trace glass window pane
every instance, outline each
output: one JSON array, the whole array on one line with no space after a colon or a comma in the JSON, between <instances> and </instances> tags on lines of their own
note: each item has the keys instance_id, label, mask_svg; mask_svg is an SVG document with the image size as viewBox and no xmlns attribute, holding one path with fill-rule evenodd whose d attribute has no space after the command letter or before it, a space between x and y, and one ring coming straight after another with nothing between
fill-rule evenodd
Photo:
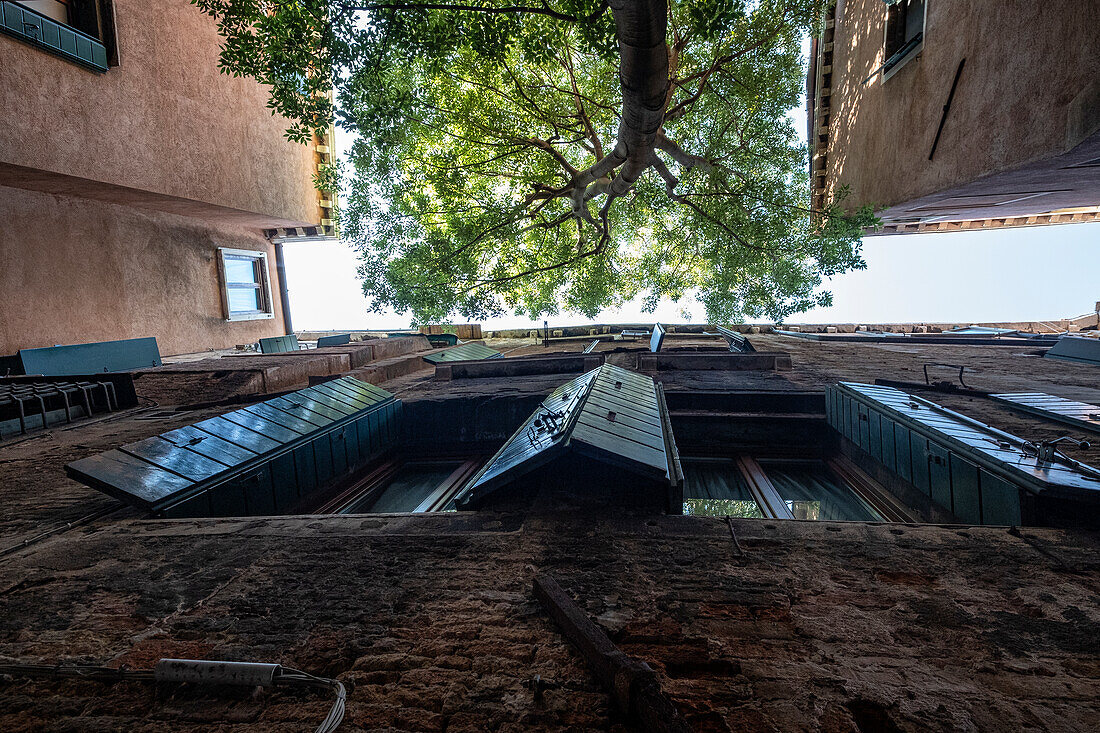
<instances>
[{"instance_id":1,"label":"glass window pane","mask_svg":"<svg viewBox=\"0 0 1100 733\"><path fill-rule=\"evenodd\" d=\"M433 463L431 464L407 464L401 467L385 487L376 500L366 498L350 506L344 513L392 513L411 512L449 477L461 464L457 463Z\"/></svg>"},{"instance_id":2,"label":"glass window pane","mask_svg":"<svg viewBox=\"0 0 1100 733\"><path fill-rule=\"evenodd\" d=\"M240 284L249 283L259 283L257 275L256 259L236 257L227 255L224 260L226 277L227 283L236 283Z\"/></svg>"},{"instance_id":3,"label":"glass window pane","mask_svg":"<svg viewBox=\"0 0 1100 733\"><path fill-rule=\"evenodd\" d=\"M760 518L764 516L751 494L743 475L735 462L731 460L705 460L683 459L682 464L684 475L684 514Z\"/></svg>"},{"instance_id":4,"label":"glass window pane","mask_svg":"<svg viewBox=\"0 0 1100 733\"><path fill-rule=\"evenodd\" d=\"M252 287L229 287L227 291L228 295L229 306L231 313L253 312L261 310L259 292L258 288Z\"/></svg>"},{"instance_id":5,"label":"glass window pane","mask_svg":"<svg viewBox=\"0 0 1100 733\"><path fill-rule=\"evenodd\" d=\"M794 462L772 461L759 461L770 481L797 519L826 520L885 521L883 517L860 498L821 461Z\"/></svg>"}]
</instances>

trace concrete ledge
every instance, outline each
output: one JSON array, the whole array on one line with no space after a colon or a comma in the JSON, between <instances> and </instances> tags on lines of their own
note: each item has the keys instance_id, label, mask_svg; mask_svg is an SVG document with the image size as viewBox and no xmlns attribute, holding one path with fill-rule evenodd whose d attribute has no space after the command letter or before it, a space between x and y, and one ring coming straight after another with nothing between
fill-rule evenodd
<instances>
[{"instance_id":1,"label":"concrete ledge","mask_svg":"<svg viewBox=\"0 0 1100 733\"><path fill-rule=\"evenodd\" d=\"M426 354L447 350L450 346L445 348L404 354L377 361L352 371L349 375L371 384L378 385L393 379L429 369L430 365L421 358Z\"/></svg>"},{"instance_id":2,"label":"concrete ledge","mask_svg":"<svg viewBox=\"0 0 1100 733\"><path fill-rule=\"evenodd\" d=\"M691 352L678 353L674 352L650 353L637 353L637 369L644 371L670 371L674 370L691 371L717 370L728 371L784 371L792 369L792 362L789 354L782 352L761 352L746 354L723 352L719 353Z\"/></svg>"},{"instance_id":3,"label":"concrete ledge","mask_svg":"<svg viewBox=\"0 0 1100 733\"><path fill-rule=\"evenodd\" d=\"M317 355L303 351L306 357L279 355L257 355L250 358L231 358L209 359L178 363L139 371L134 373L143 388L152 387L155 380L160 400L171 401L173 397L181 403L193 401L196 396L189 380L177 379L182 376L192 377L205 376L221 378L229 374L240 375L241 379L236 382L232 394L269 393L291 389L307 384L311 376L327 376L345 373L351 368L348 354L325 354ZM180 384L179 394L174 396L171 387L175 382Z\"/></svg>"},{"instance_id":4,"label":"concrete ledge","mask_svg":"<svg viewBox=\"0 0 1100 733\"><path fill-rule=\"evenodd\" d=\"M436 366L435 379L440 380L503 377L549 374L582 373L599 367L605 360L604 354L598 353L587 354L571 353L527 356L445 363Z\"/></svg>"},{"instance_id":5,"label":"concrete ledge","mask_svg":"<svg viewBox=\"0 0 1100 733\"><path fill-rule=\"evenodd\" d=\"M361 343L372 347L372 356L371 361L375 362L398 356L433 350L432 346L426 337L422 335L416 335L407 337L381 338L366 340Z\"/></svg>"}]
</instances>

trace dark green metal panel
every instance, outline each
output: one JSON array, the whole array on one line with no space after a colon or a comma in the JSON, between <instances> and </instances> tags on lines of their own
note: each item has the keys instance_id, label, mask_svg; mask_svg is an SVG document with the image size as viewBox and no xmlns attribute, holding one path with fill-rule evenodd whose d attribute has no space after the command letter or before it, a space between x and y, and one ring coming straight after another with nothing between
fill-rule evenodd
<instances>
[{"instance_id":1,"label":"dark green metal panel","mask_svg":"<svg viewBox=\"0 0 1100 733\"><path fill-rule=\"evenodd\" d=\"M122 500L147 506L159 503L172 496L186 491L194 486L194 482L183 477L152 465L145 461L117 450L108 451L72 462L67 466L67 470L72 476L97 489Z\"/></svg>"},{"instance_id":2,"label":"dark green metal panel","mask_svg":"<svg viewBox=\"0 0 1100 733\"><path fill-rule=\"evenodd\" d=\"M243 517L248 515L248 506L241 487L235 483L222 485L212 489L207 492L209 504L209 517Z\"/></svg>"},{"instance_id":3,"label":"dark green metal panel","mask_svg":"<svg viewBox=\"0 0 1100 733\"><path fill-rule=\"evenodd\" d=\"M851 416L856 408L856 404L852 397L844 395L840 401L840 424L843 428L844 437L858 444L859 440L858 434L850 428L857 423ZM853 436L858 436L854 439L853 440Z\"/></svg>"},{"instance_id":4,"label":"dark green metal panel","mask_svg":"<svg viewBox=\"0 0 1100 733\"><path fill-rule=\"evenodd\" d=\"M1100 366L1100 340L1082 337L1068 336L1063 336L1043 355L1047 358L1059 359Z\"/></svg>"},{"instance_id":5,"label":"dark green metal panel","mask_svg":"<svg viewBox=\"0 0 1100 733\"><path fill-rule=\"evenodd\" d=\"M360 466L393 445L398 434L394 424L400 413L400 403L385 391L347 376L331 383L325 391L310 390L279 397L125 446L120 449L71 463L66 469L70 476L148 510L163 512L166 516L233 516L272 514L289 510L307 493ZM360 437L360 425L373 430Z\"/></svg>"},{"instance_id":6,"label":"dark green metal panel","mask_svg":"<svg viewBox=\"0 0 1100 733\"><path fill-rule=\"evenodd\" d=\"M274 502L273 513L284 513L290 510L298 501L300 496L295 463L295 452L285 452L272 459L270 465L272 484L272 491Z\"/></svg>"},{"instance_id":7,"label":"dark green metal panel","mask_svg":"<svg viewBox=\"0 0 1100 733\"><path fill-rule=\"evenodd\" d=\"M260 350L262 354L284 353L290 351L297 351L301 349L296 335L290 334L284 336L261 338L259 341Z\"/></svg>"},{"instance_id":8,"label":"dark green metal panel","mask_svg":"<svg viewBox=\"0 0 1100 733\"><path fill-rule=\"evenodd\" d=\"M912 475L911 482L921 491L931 496L930 475L929 471L930 455L928 439L910 430L910 455Z\"/></svg>"},{"instance_id":9,"label":"dark green metal panel","mask_svg":"<svg viewBox=\"0 0 1100 733\"><path fill-rule=\"evenodd\" d=\"M282 397L278 397L266 401L262 404L303 421L308 425L307 429L322 427L333 422L333 418L326 417L309 409L298 402L289 401Z\"/></svg>"},{"instance_id":10,"label":"dark green metal panel","mask_svg":"<svg viewBox=\"0 0 1100 733\"><path fill-rule=\"evenodd\" d=\"M283 442L267 436L219 416L197 423L192 426L220 439L237 445L254 453L260 454L276 450Z\"/></svg>"},{"instance_id":11,"label":"dark green metal panel","mask_svg":"<svg viewBox=\"0 0 1100 733\"><path fill-rule=\"evenodd\" d=\"M929 441L927 450L928 454L928 469L930 492L930 496L932 500L947 510L952 511L951 477L949 463L949 452L933 442Z\"/></svg>"},{"instance_id":12,"label":"dark green metal panel","mask_svg":"<svg viewBox=\"0 0 1100 733\"><path fill-rule=\"evenodd\" d=\"M154 465L195 482L199 482L225 471L227 466L185 448L181 448L159 437L154 437L123 446L120 450Z\"/></svg>"},{"instance_id":13,"label":"dark green metal panel","mask_svg":"<svg viewBox=\"0 0 1100 733\"><path fill-rule=\"evenodd\" d=\"M257 433L264 437L282 444L290 443L298 439L301 434L284 426L261 417L253 412L245 410L238 410L226 414L220 417L229 422L234 423L241 427Z\"/></svg>"},{"instance_id":14,"label":"dark green metal panel","mask_svg":"<svg viewBox=\"0 0 1100 733\"><path fill-rule=\"evenodd\" d=\"M952 512L965 524L982 524L981 497L978 470L977 466L963 459L952 452L950 458L951 489L952 495Z\"/></svg>"},{"instance_id":15,"label":"dark green metal panel","mask_svg":"<svg viewBox=\"0 0 1100 733\"><path fill-rule=\"evenodd\" d=\"M267 403L258 403L244 408L245 412L251 413L269 421L278 424L295 432L300 435L307 435L315 431L318 426L302 418L296 416Z\"/></svg>"},{"instance_id":16,"label":"dark green metal panel","mask_svg":"<svg viewBox=\"0 0 1100 733\"><path fill-rule=\"evenodd\" d=\"M239 480L246 504L248 516L261 516L272 515L276 513L273 488L272 465L269 461L254 472L245 473Z\"/></svg>"},{"instance_id":17,"label":"dark green metal panel","mask_svg":"<svg viewBox=\"0 0 1100 733\"><path fill-rule=\"evenodd\" d=\"M257 453L245 447L208 433L195 426L188 426L164 433L161 437L177 446L191 450L226 466L235 466L255 458Z\"/></svg>"},{"instance_id":18,"label":"dark green metal panel","mask_svg":"<svg viewBox=\"0 0 1100 733\"><path fill-rule=\"evenodd\" d=\"M981 494L981 506L982 524L992 525L1017 526L1021 524L1020 488L1001 478L982 469L979 475Z\"/></svg>"},{"instance_id":19,"label":"dark green metal panel","mask_svg":"<svg viewBox=\"0 0 1100 733\"><path fill-rule=\"evenodd\" d=\"M316 424L323 426L342 419L352 412L350 409L346 410L336 409L334 401L319 395L314 399L295 393L282 397L280 402L272 399L272 404L300 417L307 419Z\"/></svg>"},{"instance_id":20,"label":"dark green metal panel","mask_svg":"<svg viewBox=\"0 0 1100 733\"><path fill-rule=\"evenodd\" d=\"M304 496L318 487L316 463L312 443L307 443L293 450L296 477L300 495Z\"/></svg>"},{"instance_id":21,"label":"dark green metal panel","mask_svg":"<svg viewBox=\"0 0 1100 733\"><path fill-rule=\"evenodd\" d=\"M316 470L316 474L318 485L324 485L333 479L335 476L333 465L331 439L327 434L312 441Z\"/></svg>"},{"instance_id":22,"label":"dark green metal panel","mask_svg":"<svg viewBox=\"0 0 1100 733\"><path fill-rule=\"evenodd\" d=\"M876 460L882 462L882 443L880 414L877 410L868 409L868 433L869 437L868 442L868 453Z\"/></svg>"},{"instance_id":23,"label":"dark green metal panel","mask_svg":"<svg viewBox=\"0 0 1100 733\"><path fill-rule=\"evenodd\" d=\"M204 517L212 516L211 511L209 497L209 491L203 491L196 495L175 504L164 510L163 516L170 519L179 518Z\"/></svg>"},{"instance_id":24,"label":"dark green metal panel","mask_svg":"<svg viewBox=\"0 0 1100 733\"><path fill-rule=\"evenodd\" d=\"M458 339L457 334L426 334L425 336L429 342L434 347L444 347L457 345Z\"/></svg>"},{"instance_id":25,"label":"dark green metal panel","mask_svg":"<svg viewBox=\"0 0 1100 733\"><path fill-rule=\"evenodd\" d=\"M865 451L869 452L869 432L869 408L864 404L860 402L856 402L856 428L858 440L858 445Z\"/></svg>"},{"instance_id":26,"label":"dark green metal panel","mask_svg":"<svg viewBox=\"0 0 1100 733\"><path fill-rule=\"evenodd\" d=\"M372 457L374 453L374 446L378 441L372 434L372 416L369 414L356 421L357 432L359 440L359 450L361 455L365 458Z\"/></svg>"},{"instance_id":27,"label":"dark green metal panel","mask_svg":"<svg viewBox=\"0 0 1100 733\"><path fill-rule=\"evenodd\" d=\"M482 344L470 342L432 354L428 354L422 357L427 362L433 365L450 362L503 358L503 354Z\"/></svg>"},{"instance_id":28,"label":"dark green metal panel","mask_svg":"<svg viewBox=\"0 0 1100 733\"><path fill-rule=\"evenodd\" d=\"M559 457L611 468L620 476L621 489L643 491L666 483L669 497L680 488L670 463L669 438L666 431L667 416L652 378L606 364L560 386L546 398L472 481L457 501L459 506L477 506L495 491L515 485L538 468ZM682 498L676 500L675 512L682 510Z\"/></svg>"},{"instance_id":29,"label":"dark green metal panel","mask_svg":"<svg viewBox=\"0 0 1100 733\"><path fill-rule=\"evenodd\" d=\"M332 460L333 460L333 469L335 476L342 476L348 471L347 441L347 433L346 428L342 427L328 433L330 439Z\"/></svg>"},{"instance_id":30,"label":"dark green metal panel","mask_svg":"<svg viewBox=\"0 0 1100 733\"><path fill-rule=\"evenodd\" d=\"M1078 429L1100 434L1100 406L1094 404L1071 400L1043 393L1010 393L989 395L991 398L1014 409L1068 425Z\"/></svg>"},{"instance_id":31,"label":"dark green metal panel","mask_svg":"<svg viewBox=\"0 0 1100 733\"><path fill-rule=\"evenodd\" d=\"M895 425L892 420L881 414L879 419L880 425L881 461L886 468L893 472L897 472L896 460L895 435Z\"/></svg>"},{"instance_id":32,"label":"dark green metal panel","mask_svg":"<svg viewBox=\"0 0 1100 733\"><path fill-rule=\"evenodd\" d=\"M329 346L337 346L350 344L351 340L350 334L342 334L338 335L326 336L318 338L316 347L321 348Z\"/></svg>"},{"instance_id":33,"label":"dark green metal panel","mask_svg":"<svg viewBox=\"0 0 1100 733\"><path fill-rule=\"evenodd\" d=\"M904 480L913 482L913 475L911 451L911 440L910 431L901 424L894 423L894 439L896 462L896 471Z\"/></svg>"},{"instance_id":34,"label":"dark green metal panel","mask_svg":"<svg viewBox=\"0 0 1100 733\"><path fill-rule=\"evenodd\" d=\"M66 345L20 350L17 355L21 362L24 373L56 376L124 371L160 366L162 362L155 337Z\"/></svg>"}]
</instances>

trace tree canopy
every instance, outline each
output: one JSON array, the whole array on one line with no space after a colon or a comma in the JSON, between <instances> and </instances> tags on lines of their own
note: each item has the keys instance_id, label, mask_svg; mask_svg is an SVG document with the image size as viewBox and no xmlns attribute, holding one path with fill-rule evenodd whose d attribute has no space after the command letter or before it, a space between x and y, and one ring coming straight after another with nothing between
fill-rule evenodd
<instances>
[{"instance_id":1,"label":"tree canopy","mask_svg":"<svg viewBox=\"0 0 1100 733\"><path fill-rule=\"evenodd\" d=\"M861 231L875 220L868 208L845 214L837 201L817 212L810 208L807 155L788 114L800 101L804 77L799 48L820 17L824 0L380 0L368 4L332 0L192 0L217 19L225 41L220 64L226 72L255 78L271 87L270 108L291 120L288 136L300 141L333 122L355 135L341 221L343 234L361 250L364 291L373 309L393 308L423 322L458 315L474 319L511 312L536 317L565 309L590 316L638 296L649 306L694 294L714 323L786 315L830 302L821 279L863 265L859 252Z\"/></svg>"}]
</instances>

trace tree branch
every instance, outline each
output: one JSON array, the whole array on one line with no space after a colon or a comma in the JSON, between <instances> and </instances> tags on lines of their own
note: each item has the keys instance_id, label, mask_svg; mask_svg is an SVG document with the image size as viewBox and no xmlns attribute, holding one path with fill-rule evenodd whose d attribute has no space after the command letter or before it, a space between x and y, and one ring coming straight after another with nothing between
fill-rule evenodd
<instances>
[{"instance_id":1,"label":"tree branch","mask_svg":"<svg viewBox=\"0 0 1100 733\"><path fill-rule=\"evenodd\" d=\"M558 20L574 22L591 22L599 18L609 7L608 0L604 0L597 9L587 16L578 16L558 12L546 7L512 6L490 7L458 3L451 4L443 3L376 3L361 5L341 5L343 11L395 10L435 10L457 12L478 12L492 14L533 14L547 16Z\"/></svg>"}]
</instances>

